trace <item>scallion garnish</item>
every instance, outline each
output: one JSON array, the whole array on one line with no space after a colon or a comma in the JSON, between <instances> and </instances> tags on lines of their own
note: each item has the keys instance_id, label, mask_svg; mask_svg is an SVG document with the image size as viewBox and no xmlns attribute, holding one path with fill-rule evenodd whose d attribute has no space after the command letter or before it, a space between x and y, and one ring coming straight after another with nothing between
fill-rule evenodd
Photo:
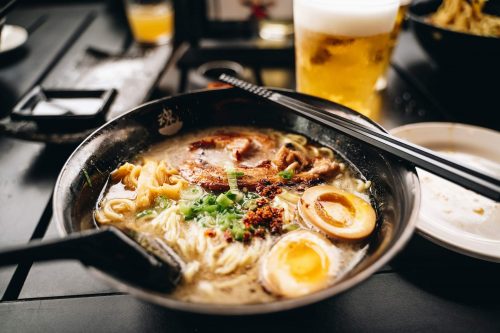
<instances>
[{"instance_id":1,"label":"scallion garnish","mask_svg":"<svg viewBox=\"0 0 500 333\"><path fill-rule=\"evenodd\" d=\"M244 176L244 173L239 171L235 171L234 169L227 169L226 172L228 180L229 187L231 191L236 192L238 192L239 191L237 182L237 178Z\"/></svg>"},{"instance_id":2,"label":"scallion garnish","mask_svg":"<svg viewBox=\"0 0 500 333\"><path fill-rule=\"evenodd\" d=\"M216 202L216 203L220 205L221 207L226 208L233 205L234 201L229 198L226 194L222 193L217 197Z\"/></svg>"},{"instance_id":3,"label":"scallion garnish","mask_svg":"<svg viewBox=\"0 0 500 333\"><path fill-rule=\"evenodd\" d=\"M284 170L278 173L278 175L284 179L288 180L292 179L293 175L294 175L294 171L290 169L291 170Z\"/></svg>"},{"instance_id":4,"label":"scallion garnish","mask_svg":"<svg viewBox=\"0 0 500 333\"><path fill-rule=\"evenodd\" d=\"M180 197L181 195L181 199L190 200L194 200L200 198L204 193L204 189L199 186L195 185L191 185L193 186L190 186L186 189L182 191L181 192Z\"/></svg>"},{"instance_id":5,"label":"scallion garnish","mask_svg":"<svg viewBox=\"0 0 500 333\"><path fill-rule=\"evenodd\" d=\"M82 169L82 171L86 179L86 181L89 187L92 187L92 184L91 179L88 173L85 169Z\"/></svg>"},{"instance_id":6,"label":"scallion garnish","mask_svg":"<svg viewBox=\"0 0 500 333\"><path fill-rule=\"evenodd\" d=\"M155 212L151 209L148 209L141 211L136 214L136 218L139 219L143 217L149 216L153 214Z\"/></svg>"},{"instance_id":7,"label":"scallion garnish","mask_svg":"<svg viewBox=\"0 0 500 333\"><path fill-rule=\"evenodd\" d=\"M261 197L256 192L250 192L244 193L240 191L237 192L229 191L215 195L211 193L204 193L200 198L193 200L180 200L179 209L186 221L195 221L204 227L217 228L223 231L229 232L232 238L237 241L246 241L245 234L252 235L251 225L250 227L243 224L243 219L247 212L257 207L257 199Z\"/></svg>"},{"instance_id":8,"label":"scallion garnish","mask_svg":"<svg viewBox=\"0 0 500 333\"><path fill-rule=\"evenodd\" d=\"M155 198L155 209L160 210L165 210L165 209L170 207L172 202L171 201L171 200L164 196L159 196Z\"/></svg>"},{"instance_id":9,"label":"scallion garnish","mask_svg":"<svg viewBox=\"0 0 500 333\"><path fill-rule=\"evenodd\" d=\"M287 231L287 232L295 230L296 230L300 227L296 224L294 223L290 223L283 226L283 230Z\"/></svg>"}]
</instances>

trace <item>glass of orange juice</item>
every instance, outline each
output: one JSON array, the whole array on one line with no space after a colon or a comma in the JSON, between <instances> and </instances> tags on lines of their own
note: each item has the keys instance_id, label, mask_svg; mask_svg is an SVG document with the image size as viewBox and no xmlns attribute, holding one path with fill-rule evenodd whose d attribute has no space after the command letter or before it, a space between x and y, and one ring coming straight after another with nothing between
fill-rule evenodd
<instances>
[{"instance_id":1,"label":"glass of orange juice","mask_svg":"<svg viewBox=\"0 0 500 333\"><path fill-rule=\"evenodd\" d=\"M171 0L125 0L127 17L133 34L136 41L142 44L157 45L165 44L171 40L174 30L174 14L173 5Z\"/></svg>"}]
</instances>

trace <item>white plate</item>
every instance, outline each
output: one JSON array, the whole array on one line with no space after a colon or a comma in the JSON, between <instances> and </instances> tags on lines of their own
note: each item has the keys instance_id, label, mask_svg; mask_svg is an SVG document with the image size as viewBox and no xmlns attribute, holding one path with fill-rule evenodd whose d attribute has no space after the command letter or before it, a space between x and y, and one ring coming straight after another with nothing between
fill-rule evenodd
<instances>
[{"instance_id":1,"label":"white plate","mask_svg":"<svg viewBox=\"0 0 500 333\"><path fill-rule=\"evenodd\" d=\"M500 262L500 204L461 187L425 171L417 168L422 190L422 198L420 214L417 229L422 235L440 245L457 252L474 257L495 262ZM419 123L396 128L390 131L393 135L436 151L447 157L455 160L477 170L490 174L496 178L500 178L500 132L479 127L452 123Z\"/></svg>"},{"instance_id":2,"label":"white plate","mask_svg":"<svg viewBox=\"0 0 500 333\"><path fill-rule=\"evenodd\" d=\"M0 54L9 52L16 49L22 45L27 41L28 37L28 32L23 27L12 25L5 25L1 31L0 40Z\"/></svg>"}]
</instances>

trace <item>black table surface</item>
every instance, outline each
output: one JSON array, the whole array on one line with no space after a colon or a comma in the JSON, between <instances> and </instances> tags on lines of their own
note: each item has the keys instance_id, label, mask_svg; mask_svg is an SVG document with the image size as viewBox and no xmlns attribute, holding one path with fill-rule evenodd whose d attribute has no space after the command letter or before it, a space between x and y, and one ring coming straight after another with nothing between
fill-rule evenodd
<instances>
[{"instance_id":1,"label":"black table surface","mask_svg":"<svg viewBox=\"0 0 500 333\"><path fill-rule=\"evenodd\" d=\"M47 331L70 332L114 331L118 332L149 331L189 332L220 331L346 331L365 332L388 331L420 332L424 331L485 332L500 332L500 269L499 265L466 257L444 249L415 234L411 241L399 255L364 283L342 294L317 304L286 312L261 316L241 317L226 317L208 316L177 312L146 303L112 289L87 272L80 263L67 261L27 264L0 269L0 332L43 332ZM59 237L51 214L50 197L58 172L73 148L47 145L0 137L0 247L24 243L34 239ZM453 112L454 104L448 101L449 92L439 85L442 75L430 62L409 31L403 31L389 75L389 87L383 94L383 108L380 122L388 128L411 122L453 120L480 124L496 128L498 124L485 122L479 117L464 117ZM74 9L69 9L68 17L78 23L84 19L74 13ZM35 82L44 73L31 73ZM495 104L487 102L484 106L494 109ZM23 88L18 84L16 92L20 94ZM63 6L57 9L58 13L67 9ZM43 60L52 66L51 60Z\"/></svg>"}]
</instances>

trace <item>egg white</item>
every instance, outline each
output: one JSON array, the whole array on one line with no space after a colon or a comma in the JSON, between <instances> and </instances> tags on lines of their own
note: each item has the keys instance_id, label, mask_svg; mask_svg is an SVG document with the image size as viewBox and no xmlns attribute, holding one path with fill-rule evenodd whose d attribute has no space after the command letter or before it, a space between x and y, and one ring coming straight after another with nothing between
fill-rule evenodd
<instances>
[{"instance_id":1,"label":"egg white","mask_svg":"<svg viewBox=\"0 0 500 333\"><path fill-rule=\"evenodd\" d=\"M340 266L340 251L330 241L320 234L316 232L308 230L296 230L288 233L279 239L276 243L262 260L260 270L260 276L261 282L265 289L277 295L288 297L296 297L308 294L323 289L331 284L339 274ZM305 242L314 245L313 249L320 257L322 262L328 262L328 271L324 273L325 278L319 281L312 283L297 281L290 273L286 265L280 262L279 257L288 248L291 243L300 243Z\"/></svg>"}]
</instances>

